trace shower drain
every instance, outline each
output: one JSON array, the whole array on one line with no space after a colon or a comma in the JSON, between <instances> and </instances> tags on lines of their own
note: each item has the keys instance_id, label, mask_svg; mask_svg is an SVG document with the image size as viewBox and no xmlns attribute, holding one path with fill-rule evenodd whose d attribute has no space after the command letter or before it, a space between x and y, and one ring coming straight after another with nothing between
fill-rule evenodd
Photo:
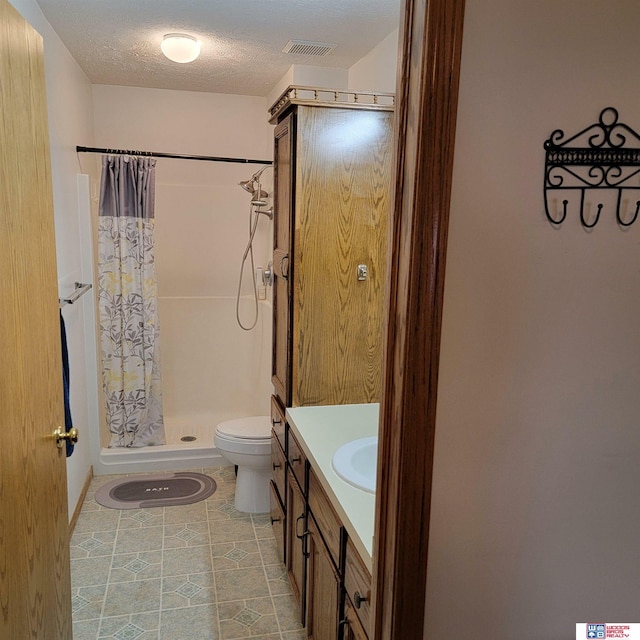
<instances>
[{"instance_id":1,"label":"shower drain","mask_svg":"<svg viewBox=\"0 0 640 640\"><path fill-rule=\"evenodd\" d=\"M191 442L196 440L197 438L194 436L187 435L180 438L181 441L186 442Z\"/></svg>"}]
</instances>

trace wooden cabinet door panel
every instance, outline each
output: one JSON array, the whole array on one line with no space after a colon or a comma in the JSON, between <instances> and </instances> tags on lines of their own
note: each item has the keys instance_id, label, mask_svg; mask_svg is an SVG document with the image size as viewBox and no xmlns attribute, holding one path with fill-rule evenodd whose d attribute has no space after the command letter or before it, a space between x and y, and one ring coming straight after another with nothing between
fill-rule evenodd
<instances>
[{"instance_id":1,"label":"wooden cabinet door panel","mask_svg":"<svg viewBox=\"0 0 640 640\"><path fill-rule=\"evenodd\" d=\"M392 112L298 106L296 125L296 188L293 266L293 321L292 406L376 402L380 400L383 329L386 313L384 306L387 257L388 219L392 161ZM368 267L368 277L358 281L357 270L362 263Z\"/></svg>"},{"instance_id":2,"label":"wooden cabinet door panel","mask_svg":"<svg viewBox=\"0 0 640 640\"><path fill-rule=\"evenodd\" d=\"M294 178L293 149L295 136L292 114L276 126L274 137L274 230L273 273L274 277L273 292L273 330L272 381L277 395L284 406L291 406L291 347L292 315L290 255L293 251L291 230L293 217L294 190L293 185Z\"/></svg>"},{"instance_id":3,"label":"wooden cabinet door panel","mask_svg":"<svg viewBox=\"0 0 640 640\"><path fill-rule=\"evenodd\" d=\"M301 490L292 472L288 469L286 511L287 509L286 564L289 578L294 596L299 606L300 614L300 620L304 625L305 619L305 587L306 571L305 552L306 504Z\"/></svg>"},{"instance_id":4,"label":"wooden cabinet door panel","mask_svg":"<svg viewBox=\"0 0 640 640\"><path fill-rule=\"evenodd\" d=\"M308 568L307 591L307 614L306 621L308 638L315 640L337 640L339 627L340 591L340 580L329 551L323 541L314 518L310 515L308 519Z\"/></svg>"},{"instance_id":5,"label":"wooden cabinet door panel","mask_svg":"<svg viewBox=\"0 0 640 640\"><path fill-rule=\"evenodd\" d=\"M271 523L276 543L278 555L281 562L285 562L285 538L286 516L279 497L278 492L273 481L270 482L270 515Z\"/></svg>"}]
</instances>

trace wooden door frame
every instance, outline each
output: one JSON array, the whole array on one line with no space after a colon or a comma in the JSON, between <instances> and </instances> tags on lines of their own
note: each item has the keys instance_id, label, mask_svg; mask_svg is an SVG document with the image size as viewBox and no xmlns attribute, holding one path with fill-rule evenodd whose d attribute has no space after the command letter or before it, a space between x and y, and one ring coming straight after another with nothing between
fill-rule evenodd
<instances>
[{"instance_id":1,"label":"wooden door frame","mask_svg":"<svg viewBox=\"0 0 640 640\"><path fill-rule=\"evenodd\" d=\"M404 0L400 26L400 57L398 71L395 130L396 152L396 175L392 217L388 275L388 317L380 423L373 580L374 640L421 639L425 633L425 609L433 454L446 251L453 164L464 7L464 0Z\"/></svg>"}]
</instances>

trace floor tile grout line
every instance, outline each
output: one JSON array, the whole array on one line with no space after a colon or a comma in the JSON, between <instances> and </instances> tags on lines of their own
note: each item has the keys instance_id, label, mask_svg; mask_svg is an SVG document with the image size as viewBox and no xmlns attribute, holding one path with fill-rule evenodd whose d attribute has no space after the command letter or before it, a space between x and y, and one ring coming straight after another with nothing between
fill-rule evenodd
<instances>
[{"instance_id":1,"label":"floor tile grout line","mask_svg":"<svg viewBox=\"0 0 640 640\"><path fill-rule=\"evenodd\" d=\"M97 638L100 638L102 627L102 622L105 617L104 613L111 580L111 573L113 566L113 562L115 554L115 550L119 535L120 523L122 516L122 510L119 510L118 519L116 530L116 534L109 563L109 570L107 574L107 581L105 585L105 590L103 598L98 627Z\"/></svg>"}]
</instances>

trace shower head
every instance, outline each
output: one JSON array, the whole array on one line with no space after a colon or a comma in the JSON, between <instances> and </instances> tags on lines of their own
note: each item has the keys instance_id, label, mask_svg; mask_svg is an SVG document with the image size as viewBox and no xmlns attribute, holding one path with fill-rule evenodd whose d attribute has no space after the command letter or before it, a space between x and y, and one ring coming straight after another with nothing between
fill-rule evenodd
<instances>
[{"instance_id":1,"label":"shower head","mask_svg":"<svg viewBox=\"0 0 640 640\"><path fill-rule=\"evenodd\" d=\"M252 177L251 179L242 181L238 183L244 190L253 195L255 193L254 180Z\"/></svg>"}]
</instances>

